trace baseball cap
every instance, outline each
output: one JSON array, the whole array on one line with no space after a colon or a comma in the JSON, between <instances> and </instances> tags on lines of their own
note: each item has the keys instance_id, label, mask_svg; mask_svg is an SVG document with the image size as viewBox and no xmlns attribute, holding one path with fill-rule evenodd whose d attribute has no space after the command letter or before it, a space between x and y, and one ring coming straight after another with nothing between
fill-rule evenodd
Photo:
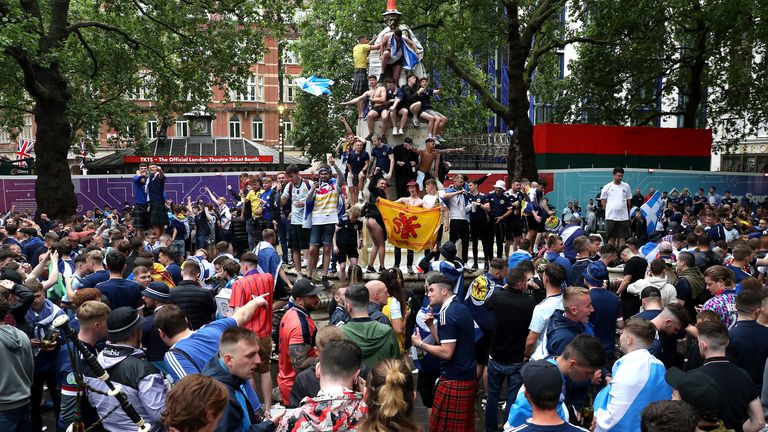
<instances>
[{"instance_id":1,"label":"baseball cap","mask_svg":"<svg viewBox=\"0 0 768 432\"><path fill-rule=\"evenodd\" d=\"M296 281L293 286L292 293L291 291L293 297L307 297L317 295L323 291L323 287L314 285L308 278L303 278Z\"/></svg>"},{"instance_id":2,"label":"baseball cap","mask_svg":"<svg viewBox=\"0 0 768 432\"><path fill-rule=\"evenodd\" d=\"M161 282L151 282L141 293L143 296L151 298L158 301L164 302L168 302L170 296L169 289L167 285Z\"/></svg>"},{"instance_id":3,"label":"baseball cap","mask_svg":"<svg viewBox=\"0 0 768 432\"><path fill-rule=\"evenodd\" d=\"M521 370L524 385L526 390L532 398L538 399L548 393L551 394L560 395L562 391L563 383L562 375L556 365L546 360L537 360L525 364Z\"/></svg>"},{"instance_id":4,"label":"baseball cap","mask_svg":"<svg viewBox=\"0 0 768 432\"><path fill-rule=\"evenodd\" d=\"M655 287L651 286L644 288L641 292L641 296L640 294L641 299L643 299L651 297L657 298L661 298L661 294L659 289Z\"/></svg>"},{"instance_id":5,"label":"baseball cap","mask_svg":"<svg viewBox=\"0 0 768 432\"><path fill-rule=\"evenodd\" d=\"M506 185L504 181L502 180L497 180L495 183L494 188L506 189Z\"/></svg>"},{"instance_id":6,"label":"baseball cap","mask_svg":"<svg viewBox=\"0 0 768 432\"><path fill-rule=\"evenodd\" d=\"M665 379L670 386L677 390L683 400L693 405L702 416L719 418L722 409L721 389L717 382L710 376L697 370L693 370L685 372L676 367L672 367L665 373Z\"/></svg>"},{"instance_id":7,"label":"baseball cap","mask_svg":"<svg viewBox=\"0 0 768 432\"><path fill-rule=\"evenodd\" d=\"M133 308L125 306L111 311L107 319L108 339L110 341L119 341L124 340L134 333L140 326L142 322L142 319L137 310Z\"/></svg>"}]
</instances>

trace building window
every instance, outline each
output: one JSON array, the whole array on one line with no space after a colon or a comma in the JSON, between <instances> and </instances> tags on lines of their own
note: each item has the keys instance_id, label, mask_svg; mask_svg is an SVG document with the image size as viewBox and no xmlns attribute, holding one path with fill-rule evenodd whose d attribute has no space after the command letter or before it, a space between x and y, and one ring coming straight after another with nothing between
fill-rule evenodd
<instances>
[{"instance_id":1,"label":"building window","mask_svg":"<svg viewBox=\"0 0 768 432\"><path fill-rule=\"evenodd\" d=\"M232 117L229 121L229 137L232 138L240 138L241 136L241 125L239 117Z\"/></svg>"},{"instance_id":2,"label":"building window","mask_svg":"<svg viewBox=\"0 0 768 432\"><path fill-rule=\"evenodd\" d=\"M295 90L294 77L290 76L285 76L283 82L283 102L294 102L294 94Z\"/></svg>"},{"instance_id":3,"label":"building window","mask_svg":"<svg viewBox=\"0 0 768 432\"><path fill-rule=\"evenodd\" d=\"M292 49L291 45L295 42L294 40L284 41L285 44L283 48L283 63L287 65L294 65L299 64L298 54Z\"/></svg>"},{"instance_id":4,"label":"building window","mask_svg":"<svg viewBox=\"0 0 768 432\"><path fill-rule=\"evenodd\" d=\"M283 122L283 136L286 137L288 136L292 129L292 121L289 119L284 119Z\"/></svg>"},{"instance_id":5,"label":"building window","mask_svg":"<svg viewBox=\"0 0 768 432\"><path fill-rule=\"evenodd\" d=\"M188 137L189 135L189 124L187 120L177 120L175 124L175 132L176 132L175 136L180 137Z\"/></svg>"},{"instance_id":6,"label":"building window","mask_svg":"<svg viewBox=\"0 0 768 432\"><path fill-rule=\"evenodd\" d=\"M155 139L157 136L157 131L158 125L156 120L148 120L147 123L147 138L150 139Z\"/></svg>"},{"instance_id":7,"label":"building window","mask_svg":"<svg viewBox=\"0 0 768 432\"><path fill-rule=\"evenodd\" d=\"M4 144L11 143L11 135L9 131L5 128L4 127L0 127L0 144Z\"/></svg>"},{"instance_id":8,"label":"building window","mask_svg":"<svg viewBox=\"0 0 768 432\"><path fill-rule=\"evenodd\" d=\"M33 122L33 115L25 115L23 119L23 126L20 135L22 138L29 139L34 139L32 124Z\"/></svg>"},{"instance_id":9,"label":"building window","mask_svg":"<svg viewBox=\"0 0 768 432\"><path fill-rule=\"evenodd\" d=\"M263 120L259 117L255 117L252 121L252 139L258 141L264 141L264 125Z\"/></svg>"},{"instance_id":10,"label":"building window","mask_svg":"<svg viewBox=\"0 0 768 432\"><path fill-rule=\"evenodd\" d=\"M247 102L260 101L264 101L264 88L263 77L254 74L249 77L247 83L247 93L239 93L233 89L229 90L230 100L233 101Z\"/></svg>"}]
</instances>

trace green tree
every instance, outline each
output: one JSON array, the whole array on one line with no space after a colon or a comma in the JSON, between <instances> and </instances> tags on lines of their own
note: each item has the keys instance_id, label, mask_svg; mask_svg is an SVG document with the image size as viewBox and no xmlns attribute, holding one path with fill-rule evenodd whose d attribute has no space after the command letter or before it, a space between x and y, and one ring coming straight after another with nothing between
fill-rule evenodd
<instances>
[{"instance_id":1,"label":"green tree","mask_svg":"<svg viewBox=\"0 0 768 432\"><path fill-rule=\"evenodd\" d=\"M363 34L371 38L384 28L382 15L386 2L370 3L348 0L319 0L309 3L306 15L298 24L300 39L292 46L299 53L305 76L314 75L333 79L332 95L319 97L303 94L297 100L297 107L293 114L294 128L290 136L291 142L312 158L321 159L335 147L337 140L343 133L342 123L336 119L343 114L353 128L356 123L356 111L339 106L340 102L351 98L352 79L354 71L351 55L353 46L357 43L357 36ZM449 126L452 135L477 134L487 122L490 112L466 85L452 73L445 62L435 50L435 46L442 40L435 39L440 33L440 28L447 21L444 17L451 5L438 1L398 3L398 8L403 14L403 23L407 24L416 32L426 51L424 61L425 71L438 77L443 90L440 100L433 102L438 111L446 113L451 119Z\"/></svg>"},{"instance_id":2,"label":"green tree","mask_svg":"<svg viewBox=\"0 0 768 432\"><path fill-rule=\"evenodd\" d=\"M767 11L764 2L745 0L714 2L692 0L636 1L623 3L621 8L606 0L588 0L574 7L578 19L587 23L584 30L587 37L610 40L612 45L582 45L577 48L578 56L570 65L571 75L550 90L550 100L556 101L555 121L624 125L655 125L664 117L677 118L680 126L691 128L711 127L721 140L715 144L722 149L752 133L759 124L765 122L768 111L765 103L767 70L765 59L754 54L764 51L768 37L764 23Z\"/></svg>"},{"instance_id":3,"label":"green tree","mask_svg":"<svg viewBox=\"0 0 768 432\"><path fill-rule=\"evenodd\" d=\"M214 2L194 0L114 0L94 3L81 0L0 0L0 105L3 127L19 126L22 113L34 113L37 129L36 134L37 178L35 190L39 213L44 212L53 217L63 217L75 213L76 201L67 162L67 154L74 142L76 134L96 134L103 121L124 137L140 141L142 137L141 119L148 112L139 108L129 99L138 87L144 87L154 95L153 110L161 121L167 121L173 113L181 113L210 100L213 86L226 86L243 92L250 67L264 55L264 35L281 33L283 17L291 16L296 1L263 0L259 1L221 0Z\"/></svg>"}]
</instances>

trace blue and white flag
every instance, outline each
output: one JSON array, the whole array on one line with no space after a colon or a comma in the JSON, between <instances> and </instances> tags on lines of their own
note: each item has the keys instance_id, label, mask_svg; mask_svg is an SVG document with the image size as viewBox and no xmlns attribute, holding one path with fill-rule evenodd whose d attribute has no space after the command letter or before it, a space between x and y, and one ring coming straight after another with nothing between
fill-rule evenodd
<instances>
[{"instance_id":1,"label":"blue and white flag","mask_svg":"<svg viewBox=\"0 0 768 432\"><path fill-rule=\"evenodd\" d=\"M657 190L652 197L639 208L647 223L647 233L649 237L654 235L658 223L662 213L662 205L661 192Z\"/></svg>"},{"instance_id":2,"label":"blue and white flag","mask_svg":"<svg viewBox=\"0 0 768 432\"><path fill-rule=\"evenodd\" d=\"M333 85L334 81L329 79L317 77L313 75L308 78L303 78L299 77L294 79L295 84L302 90L313 95L318 96L325 94L331 95L331 91L329 90L329 86Z\"/></svg>"},{"instance_id":3,"label":"blue and white flag","mask_svg":"<svg viewBox=\"0 0 768 432\"><path fill-rule=\"evenodd\" d=\"M397 40L393 32L390 38L389 42L392 53L394 53L402 49L403 51L402 57L403 61L403 65L402 68L406 70L413 70L420 61L418 55L408 44L403 41L401 45L402 46L398 46Z\"/></svg>"}]
</instances>

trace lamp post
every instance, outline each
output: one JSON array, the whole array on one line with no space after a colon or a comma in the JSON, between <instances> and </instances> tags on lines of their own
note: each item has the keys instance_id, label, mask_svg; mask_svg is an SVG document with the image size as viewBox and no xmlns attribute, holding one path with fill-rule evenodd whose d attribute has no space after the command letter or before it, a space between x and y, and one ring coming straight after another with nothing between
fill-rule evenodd
<instances>
[{"instance_id":1,"label":"lamp post","mask_svg":"<svg viewBox=\"0 0 768 432\"><path fill-rule=\"evenodd\" d=\"M284 106L281 100L278 105L279 121L279 146L280 150L279 155L279 168L282 172L285 168L284 165L284 150L285 152L284 143L284 131L283 118Z\"/></svg>"}]
</instances>

